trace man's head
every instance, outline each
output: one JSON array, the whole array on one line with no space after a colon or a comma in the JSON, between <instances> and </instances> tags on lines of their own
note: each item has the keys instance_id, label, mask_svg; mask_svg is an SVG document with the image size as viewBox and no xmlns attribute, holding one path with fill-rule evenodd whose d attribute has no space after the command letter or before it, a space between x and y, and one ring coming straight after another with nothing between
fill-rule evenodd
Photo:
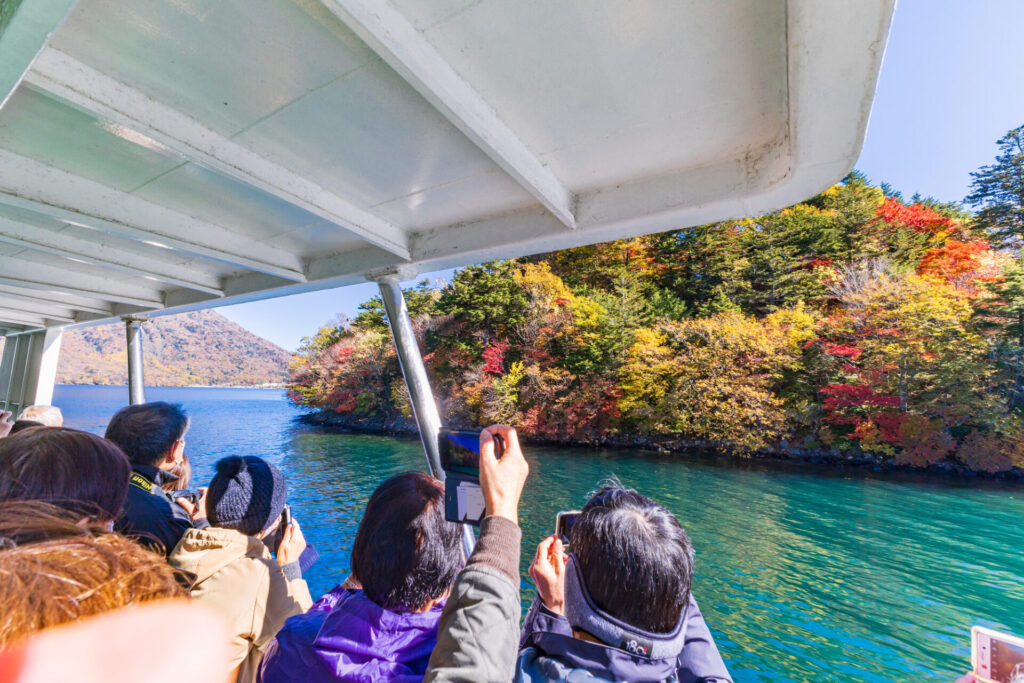
<instances>
[{"instance_id":1,"label":"man's head","mask_svg":"<svg viewBox=\"0 0 1024 683\"><path fill-rule=\"evenodd\" d=\"M78 515L102 522L111 522L119 516L126 497L131 466L122 451L112 442L89 433L65 428L39 426L24 430L0 441L0 501L45 501Z\"/></svg>"},{"instance_id":2,"label":"man's head","mask_svg":"<svg viewBox=\"0 0 1024 683\"><path fill-rule=\"evenodd\" d=\"M33 405L24 409L18 417L19 422L23 420L36 422L48 426L59 427L63 425L63 418L61 410L57 407L50 405Z\"/></svg>"},{"instance_id":3,"label":"man's head","mask_svg":"<svg viewBox=\"0 0 1024 683\"><path fill-rule=\"evenodd\" d=\"M571 549L578 562L587 591L598 607L608 614L639 629L655 633L668 633L675 628L689 600L694 554L688 536L675 517L663 507L633 490L614 484L604 486L586 504L572 531Z\"/></svg>"},{"instance_id":4,"label":"man's head","mask_svg":"<svg viewBox=\"0 0 1024 683\"><path fill-rule=\"evenodd\" d=\"M257 456L230 456L217 461L216 472L208 487L206 505L208 520L212 526L233 529L249 536L259 536L274 527L280 518L287 501L287 487L284 476L277 468Z\"/></svg>"},{"instance_id":5,"label":"man's head","mask_svg":"<svg viewBox=\"0 0 1024 683\"><path fill-rule=\"evenodd\" d=\"M378 486L369 500L357 533L352 552L351 565L353 576L359 581L366 596L389 611L403 612L419 610L445 595L465 563L461 543L461 526L446 521L443 514L444 488L440 481L420 472L408 472L391 477Z\"/></svg>"},{"instance_id":6,"label":"man's head","mask_svg":"<svg viewBox=\"0 0 1024 683\"><path fill-rule=\"evenodd\" d=\"M129 406L117 412L111 420L104 436L119 446L133 464L169 469L182 459L184 448L184 437L189 425L189 420L181 405L162 402L154 402Z\"/></svg>"}]
</instances>

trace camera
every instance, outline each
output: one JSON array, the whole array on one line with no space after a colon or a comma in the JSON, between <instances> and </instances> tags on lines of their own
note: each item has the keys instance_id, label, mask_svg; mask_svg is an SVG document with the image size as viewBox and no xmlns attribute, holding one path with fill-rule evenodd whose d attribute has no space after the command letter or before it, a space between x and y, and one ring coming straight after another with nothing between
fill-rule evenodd
<instances>
[{"instance_id":1,"label":"camera","mask_svg":"<svg viewBox=\"0 0 1024 683\"><path fill-rule=\"evenodd\" d=\"M168 492L172 499L186 499L194 506L198 506L200 500L202 496L202 492L192 489L182 489Z\"/></svg>"}]
</instances>

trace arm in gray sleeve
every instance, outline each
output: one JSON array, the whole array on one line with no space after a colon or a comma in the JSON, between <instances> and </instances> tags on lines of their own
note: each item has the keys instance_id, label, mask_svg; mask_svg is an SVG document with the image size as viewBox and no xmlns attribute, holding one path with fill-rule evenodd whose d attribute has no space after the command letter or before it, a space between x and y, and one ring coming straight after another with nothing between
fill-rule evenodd
<instances>
[{"instance_id":1,"label":"arm in gray sleeve","mask_svg":"<svg viewBox=\"0 0 1024 683\"><path fill-rule=\"evenodd\" d=\"M437 644L431 656L425 682L507 682L513 678L518 651L519 623L521 615L519 565L521 532L518 526L509 520L494 516L483 519L479 541L465 568L457 578L440 620Z\"/></svg>"},{"instance_id":2,"label":"arm in gray sleeve","mask_svg":"<svg viewBox=\"0 0 1024 683\"><path fill-rule=\"evenodd\" d=\"M680 683L733 683L708 627L694 598L691 594L686 627L686 636L683 650L680 654L678 671Z\"/></svg>"}]
</instances>

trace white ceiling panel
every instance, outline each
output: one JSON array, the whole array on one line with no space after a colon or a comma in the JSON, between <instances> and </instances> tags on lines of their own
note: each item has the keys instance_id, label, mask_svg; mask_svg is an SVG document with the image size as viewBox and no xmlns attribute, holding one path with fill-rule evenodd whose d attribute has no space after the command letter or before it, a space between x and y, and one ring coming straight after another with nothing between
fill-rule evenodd
<instances>
[{"instance_id":1,"label":"white ceiling panel","mask_svg":"<svg viewBox=\"0 0 1024 683\"><path fill-rule=\"evenodd\" d=\"M123 129L60 103L27 87L23 87L15 92L0 111L0 147L125 192L129 192L181 164L184 160L152 142L139 137L129 130Z\"/></svg>"},{"instance_id":2,"label":"white ceiling panel","mask_svg":"<svg viewBox=\"0 0 1024 683\"><path fill-rule=\"evenodd\" d=\"M378 61L356 71L285 108L238 136L236 140L267 157L297 171L302 175L316 178L327 188L371 206L436 187L473 174L485 173L495 168L493 163L386 65ZM513 184L508 191L517 198L524 195Z\"/></svg>"}]
</instances>

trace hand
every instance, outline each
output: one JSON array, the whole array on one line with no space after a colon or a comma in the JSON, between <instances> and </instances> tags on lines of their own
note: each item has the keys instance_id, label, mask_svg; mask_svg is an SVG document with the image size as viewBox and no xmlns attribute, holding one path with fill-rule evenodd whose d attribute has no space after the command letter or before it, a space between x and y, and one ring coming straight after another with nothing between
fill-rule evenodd
<instances>
[{"instance_id":1,"label":"hand","mask_svg":"<svg viewBox=\"0 0 1024 683\"><path fill-rule=\"evenodd\" d=\"M513 428L500 425L494 425L482 431L480 437L480 476L482 493L484 498L486 516L494 515L506 518L518 524L518 504L529 470L529 466L521 451L516 432ZM495 457L494 436L500 436L504 443L504 450L501 459Z\"/></svg>"},{"instance_id":2,"label":"hand","mask_svg":"<svg viewBox=\"0 0 1024 683\"><path fill-rule=\"evenodd\" d=\"M299 525L297 521L293 519L289 525L284 529L281 540L276 553L278 564L282 566L286 565L298 560L301 553L305 550L306 544Z\"/></svg>"},{"instance_id":3,"label":"hand","mask_svg":"<svg viewBox=\"0 0 1024 683\"><path fill-rule=\"evenodd\" d=\"M207 497L208 487L200 487L196 489L200 493L200 497L191 514L193 521L206 518L207 516Z\"/></svg>"},{"instance_id":4,"label":"hand","mask_svg":"<svg viewBox=\"0 0 1024 683\"><path fill-rule=\"evenodd\" d=\"M9 411L4 411L0 416L0 438L7 437L14 425L13 413Z\"/></svg>"},{"instance_id":5,"label":"hand","mask_svg":"<svg viewBox=\"0 0 1024 683\"><path fill-rule=\"evenodd\" d=\"M529 568L529 575L536 585L538 593L545 606L550 610L560 615L564 615L564 586L567 558L562 542L555 534L540 542L535 557Z\"/></svg>"},{"instance_id":6,"label":"hand","mask_svg":"<svg viewBox=\"0 0 1024 683\"><path fill-rule=\"evenodd\" d=\"M978 680L976 676L973 672L969 672L960 678L957 679L955 683L978 683Z\"/></svg>"},{"instance_id":7,"label":"hand","mask_svg":"<svg viewBox=\"0 0 1024 683\"><path fill-rule=\"evenodd\" d=\"M195 515L197 508L187 497L180 496L174 498L174 502L176 503L186 511L192 519L195 519Z\"/></svg>"}]
</instances>

